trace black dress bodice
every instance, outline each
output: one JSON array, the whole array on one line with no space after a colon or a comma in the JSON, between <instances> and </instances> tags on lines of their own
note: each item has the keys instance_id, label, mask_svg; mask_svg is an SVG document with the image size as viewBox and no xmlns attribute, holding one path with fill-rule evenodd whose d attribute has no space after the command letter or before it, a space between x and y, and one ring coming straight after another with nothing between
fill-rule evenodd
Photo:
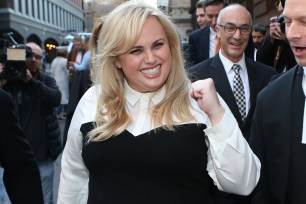
<instances>
[{"instance_id":1,"label":"black dress bodice","mask_svg":"<svg viewBox=\"0 0 306 204\"><path fill-rule=\"evenodd\" d=\"M126 131L117 136L101 142L92 142L83 146L82 156L85 164L89 172L89 192L88 203L93 204L122 204L126 203L137 204L212 204L209 187L212 181L206 169L207 165L207 146L205 142L204 130L207 126L196 124L183 124L175 127L175 131L171 131L159 128L135 137L130 132ZM82 125L81 130L84 137L93 127L92 123L87 123Z\"/></svg>"}]
</instances>

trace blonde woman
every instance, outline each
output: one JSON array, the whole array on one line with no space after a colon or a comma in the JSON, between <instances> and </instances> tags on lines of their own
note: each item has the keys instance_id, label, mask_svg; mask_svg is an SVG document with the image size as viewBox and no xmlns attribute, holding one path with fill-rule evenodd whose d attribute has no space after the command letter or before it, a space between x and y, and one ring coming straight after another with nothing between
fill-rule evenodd
<instances>
[{"instance_id":1,"label":"blonde woman","mask_svg":"<svg viewBox=\"0 0 306 204\"><path fill-rule=\"evenodd\" d=\"M164 204L175 203L213 203L209 189L213 182L222 191L246 195L252 192L259 178L260 163L245 141L233 116L224 102L217 94L212 80L208 79L190 83L184 70L179 39L175 26L165 14L150 6L129 1L119 6L105 18L98 43L94 81L96 85L87 91L81 100L76 110L69 130L67 143L62 158L62 169L58 199L58 203L89 203L93 204L102 203Z\"/></svg>"}]
</instances>

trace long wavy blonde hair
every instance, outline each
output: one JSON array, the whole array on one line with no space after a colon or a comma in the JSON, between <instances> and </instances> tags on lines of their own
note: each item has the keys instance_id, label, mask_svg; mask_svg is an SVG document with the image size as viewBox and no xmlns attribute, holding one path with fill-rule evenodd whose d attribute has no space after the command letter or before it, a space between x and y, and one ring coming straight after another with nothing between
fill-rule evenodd
<instances>
[{"instance_id":1,"label":"long wavy blonde hair","mask_svg":"<svg viewBox=\"0 0 306 204\"><path fill-rule=\"evenodd\" d=\"M184 68L181 51L180 40L175 26L171 21L168 16L157 9L147 5L130 1L122 4L109 13L104 20L99 39L95 65L95 76L93 76L94 84L101 86L96 116L95 127L88 135L90 141L102 141L114 136L116 136L123 132L131 122L131 118L125 106L124 87L124 76L122 71L115 66L115 61L117 57L128 52L134 46L138 40L144 23L148 17L155 17L161 24L165 31L168 40L171 53L172 62L169 75L165 83L166 95L164 99L151 110L151 116L154 127L161 127L172 131L175 124L174 117L182 122L194 119L190 111L189 86L190 82Z\"/></svg>"},{"instance_id":2,"label":"long wavy blonde hair","mask_svg":"<svg viewBox=\"0 0 306 204\"><path fill-rule=\"evenodd\" d=\"M96 74L95 75L95 70L96 66L94 65L95 61L95 59L94 61L97 51L97 49L98 41L101 29L103 25L104 20L104 16L99 18L98 18L94 24L91 37L90 38L90 42L89 40L91 50L91 54L90 71L90 75L93 82L93 78Z\"/></svg>"}]
</instances>

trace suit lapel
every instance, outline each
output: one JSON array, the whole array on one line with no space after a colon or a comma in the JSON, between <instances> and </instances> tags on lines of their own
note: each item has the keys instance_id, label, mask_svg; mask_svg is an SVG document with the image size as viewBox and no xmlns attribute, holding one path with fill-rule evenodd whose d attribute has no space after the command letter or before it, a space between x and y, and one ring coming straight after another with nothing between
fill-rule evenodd
<instances>
[{"instance_id":1,"label":"suit lapel","mask_svg":"<svg viewBox=\"0 0 306 204\"><path fill-rule=\"evenodd\" d=\"M259 92L260 87L258 86L257 75L256 67L254 67L254 62L247 58L245 58L248 75L249 86L250 92L250 106L249 111L247 116L246 121L248 121L251 119L250 117L254 111L255 109L255 103L257 95Z\"/></svg>"}]
</instances>

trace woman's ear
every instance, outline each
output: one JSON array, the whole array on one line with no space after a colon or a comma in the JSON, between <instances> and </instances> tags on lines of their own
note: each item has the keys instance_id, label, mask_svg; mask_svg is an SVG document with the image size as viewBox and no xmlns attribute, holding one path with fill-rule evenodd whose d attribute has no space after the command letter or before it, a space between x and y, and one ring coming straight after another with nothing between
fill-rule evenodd
<instances>
[{"instance_id":1,"label":"woman's ear","mask_svg":"<svg viewBox=\"0 0 306 204\"><path fill-rule=\"evenodd\" d=\"M123 68L122 67L120 62L118 58L115 60L115 66L119 69Z\"/></svg>"}]
</instances>

